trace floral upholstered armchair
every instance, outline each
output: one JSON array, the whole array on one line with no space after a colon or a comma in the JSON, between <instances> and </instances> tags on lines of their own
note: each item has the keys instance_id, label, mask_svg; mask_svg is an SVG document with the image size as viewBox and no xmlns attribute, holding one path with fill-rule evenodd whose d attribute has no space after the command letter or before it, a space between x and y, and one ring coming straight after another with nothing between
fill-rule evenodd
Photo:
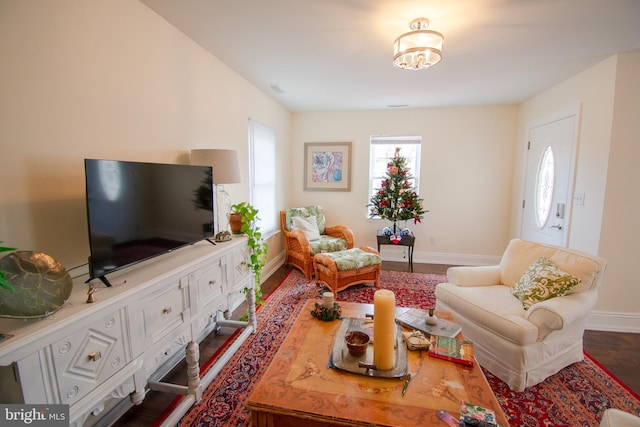
<instances>
[{"instance_id":1,"label":"floral upholstered armchair","mask_svg":"<svg viewBox=\"0 0 640 427\"><path fill-rule=\"evenodd\" d=\"M286 254L285 265L291 265L301 270L307 279L311 279L314 275L313 258L316 253L331 252L354 248L354 236L352 231L344 225L338 225L329 227L325 225L325 217L321 206L309 206L302 208L292 208L280 212L281 223L285 241L285 248Z\"/></svg>"}]
</instances>

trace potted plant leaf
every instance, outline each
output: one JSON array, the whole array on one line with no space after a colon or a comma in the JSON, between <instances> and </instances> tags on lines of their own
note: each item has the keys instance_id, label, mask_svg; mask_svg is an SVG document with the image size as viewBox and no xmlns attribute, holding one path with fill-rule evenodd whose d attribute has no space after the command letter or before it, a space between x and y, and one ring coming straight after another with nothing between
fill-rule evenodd
<instances>
[{"instance_id":1,"label":"potted plant leaf","mask_svg":"<svg viewBox=\"0 0 640 427\"><path fill-rule=\"evenodd\" d=\"M254 287L256 307L264 304L260 283L261 273L267 261L267 255L268 245L264 242L258 223L259 219L258 214L259 210L247 202L242 202L231 206L232 211L241 216L241 227L240 232L248 237L247 244L249 251L249 256L247 262L248 267L253 274L255 283ZM245 295L250 289L244 288Z\"/></svg>"}]
</instances>

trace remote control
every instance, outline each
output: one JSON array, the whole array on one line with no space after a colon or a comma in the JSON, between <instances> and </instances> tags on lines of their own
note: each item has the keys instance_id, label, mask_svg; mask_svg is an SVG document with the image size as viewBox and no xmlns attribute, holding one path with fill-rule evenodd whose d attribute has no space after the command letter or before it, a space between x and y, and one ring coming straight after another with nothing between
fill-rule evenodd
<instances>
[{"instance_id":1,"label":"remote control","mask_svg":"<svg viewBox=\"0 0 640 427\"><path fill-rule=\"evenodd\" d=\"M460 427L460 425L459 421L455 418L448 412L444 410L438 410L436 414L439 418L445 422L449 427Z\"/></svg>"}]
</instances>

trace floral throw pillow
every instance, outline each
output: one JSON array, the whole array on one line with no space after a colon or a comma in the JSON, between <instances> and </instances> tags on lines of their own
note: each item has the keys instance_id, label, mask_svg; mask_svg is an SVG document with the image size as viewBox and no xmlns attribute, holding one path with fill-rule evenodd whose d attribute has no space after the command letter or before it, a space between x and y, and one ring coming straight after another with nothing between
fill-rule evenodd
<instances>
[{"instance_id":1,"label":"floral throw pillow","mask_svg":"<svg viewBox=\"0 0 640 427\"><path fill-rule=\"evenodd\" d=\"M522 303L525 310L529 309L535 303L559 296L564 296L581 281L579 279L561 270L545 257L541 257L529 266L523 275L514 286L511 291Z\"/></svg>"}]
</instances>

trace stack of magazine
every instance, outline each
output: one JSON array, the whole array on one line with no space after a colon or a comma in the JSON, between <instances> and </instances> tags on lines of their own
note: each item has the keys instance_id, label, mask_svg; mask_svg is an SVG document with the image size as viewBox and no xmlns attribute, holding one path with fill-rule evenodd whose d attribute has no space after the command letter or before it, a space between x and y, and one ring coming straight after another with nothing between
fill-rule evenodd
<instances>
[{"instance_id":1,"label":"stack of magazine","mask_svg":"<svg viewBox=\"0 0 640 427\"><path fill-rule=\"evenodd\" d=\"M409 308L399 314L396 318L397 323L405 327L413 330L413 332L403 332L403 337L407 345L410 350L428 350L430 356L447 360L469 366L474 366L474 352L473 343L469 340L465 339L460 336L462 329L460 325L448 320L441 318L437 318L435 324L427 323L428 312L424 310L413 308Z\"/></svg>"}]
</instances>

